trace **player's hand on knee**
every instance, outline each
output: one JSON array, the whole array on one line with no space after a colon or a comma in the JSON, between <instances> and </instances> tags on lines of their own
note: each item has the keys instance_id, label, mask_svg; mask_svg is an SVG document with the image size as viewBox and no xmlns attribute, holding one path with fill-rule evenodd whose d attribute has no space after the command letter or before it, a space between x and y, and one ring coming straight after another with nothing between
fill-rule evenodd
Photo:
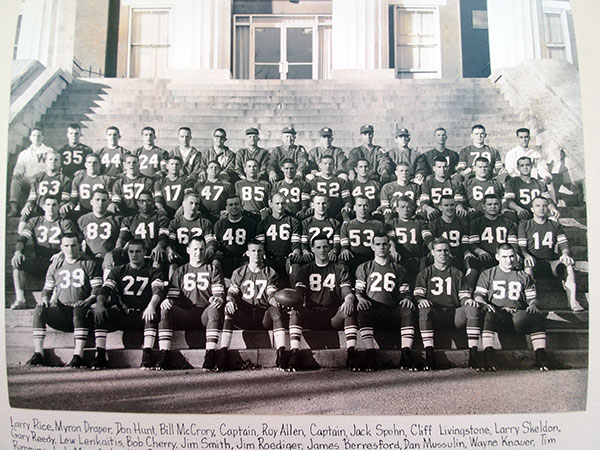
<instances>
[{"instance_id":1,"label":"player's hand on knee","mask_svg":"<svg viewBox=\"0 0 600 450\"><path fill-rule=\"evenodd\" d=\"M167 260L169 263L173 263L178 257L177 252L170 247L167 247L166 250L166 256Z\"/></svg>"},{"instance_id":2,"label":"player's hand on knee","mask_svg":"<svg viewBox=\"0 0 600 450\"><path fill-rule=\"evenodd\" d=\"M27 216L31 213L33 209L33 205L32 205L29 203L25 204L25 205L21 211L21 216Z\"/></svg>"},{"instance_id":3,"label":"player's hand on knee","mask_svg":"<svg viewBox=\"0 0 600 450\"><path fill-rule=\"evenodd\" d=\"M333 250L333 249L329 251L328 256L329 260L332 261L336 261L338 256L335 250Z\"/></svg>"},{"instance_id":4,"label":"player's hand on knee","mask_svg":"<svg viewBox=\"0 0 600 450\"><path fill-rule=\"evenodd\" d=\"M491 255L487 252L483 251L483 252L479 254L479 259L483 261L490 261L493 259L492 255Z\"/></svg>"},{"instance_id":5,"label":"player's hand on knee","mask_svg":"<svg viewBox=\"0 0 600 450\"><path fill-rule=\"evenodd\" d=\"M171 299L166 299L161 302L160 307L161 310L166 310L164 311L171 309L171 308L173 305L173 303Z\"/></svg>"},{"instance_id":6,"label":"player's hand on knee","mask_svg":"<svg viewBox=\"0 0 600 450\"><path fill-rule=\"evenodd\" d=\"M46 297L42 297L38 299L36 297L36 303L40 306L44 307L48 307L49 305L49 299Z\"/></svg>"},{"instance_id":7,"label":"player's hand on knee","mask_svg":"<svg viewBox=\"0 0 600 450\"><path fill-rule=\"evenodd\" d=\"M102 323L107 317L108 319L108 311L104 305L103 303L96 303L94 310L94 318L96 323Z\"/></svg>"},{"instance_id":8,"label":"player's hand on knee","mask_svg":"<svg viewBox=\"0 0 600 450\"><path fill-rule=\"evenodd\" d=\"M535 259L533 256L529 255L526 255L524 259L525 267L529 267L530 268L535 266Z\"/></svg>"},{"instance_id":9,"label":"player's hand on knee","mask_svg":"<svg viewBox=\"0 0 600 450\"><path fill-rule=\"evenodd\" d=\"M503 307L502 310L503 310L510 313L514 313L518 310L515 308L507 307Z\"/></svg>"},{"instance_id":10,"label":"player's hand on knee","mask_svg":"<svg viewBox=\"0 0 600 450\"><path fill-rule=\"evenodd\" d=\"M14 254L11 260L11 264L14 269L20 269L25 261L25 257L23 253L19 252Z\"/></svg>"},{"instance_id":11,"label":"player's hand on knee","mask_svg":"<svg viewBox=\"0 0 600 450\"><path fill-rule=\"evenodd\" d=\"M429 300L425 299L420 299L418 302L418 308L422 309L423 308L430 308L432 307L432 303Z\"/></svg>"},{"instance_id":12,"label":"player's hand on knee","mask_svg":"<svg viewBox=\"0 0 600 450\"><path fill-rule=\"evenodd\" d=\"M475 307L477 308L479 306L477 302L475 300L471 299L466 299L464 303L464 306Z\"/></svg>"},{"instance_id":13,"label":"player's hand on knee","mask_svg":"<svg viewBox=\"0 0 600 450\"><path fill-rule=\"evenodd\" d=\"M341 251L339 256L342 261L349 261L352 257L353 256L350 250L346 249Z\"/></svg>"},{"instance_id":14,"label":"player's hand on knee","mask_svg":"<svg viewBox=\"0 0 600 450\"><path fill-rule=\"evenodd\" d=\"M457 216L461 217L465 217L468 215L468 211L461 205L459 203L456 208L456 212Z\"/></svg>"},{"instance_id":15,"label":"player's hand on knee","mask_svg":"<svg viewBox=\"0 0 600 450\"><path fill-rule=\"evenodd\" d=\"M519 219L520 219L524 220L529 219L529 211L525 210L527 209L521 208L523 209L519 210L517 214L518 214Z\"/></svg>"},{"instance_id":16,"label":"player's hand on knee","mask_svg":"<svg viewBox=\"0 0 600 450\"><path fill-rule=\"evenodd\" d=\"M364 298L358 298L357 310L360 311L365 311L370 309L371 307L371 302L368 300Z\"/></svg>"},{"instance_id":17,"label":"player's hand on knee","mask_svg":"<svg viewBox=\"0 0 600 450\"><path fill-rule=\"evenodd\" d=\"M216 309L220 308L223 304L224 302L223 298L215 296L211 296L209 299L209 303L211 308L215 308Z\"/></svg>"},{"instance_id":18,"label":"player's hand on knee","mask_svg":"<svg viewBox=\"0 0 600 450\"><path fill-rule=\"evenodd\" d=\"M541 313L540 309L537 307L539 306L536 301L532 301L528 306L526 309L526 312L532 314L537 314Z\"/></svg>"},{"instance_id":19,"label":"player's hand on knee","mask_svg":"<svg viewBox=\"0 0 600 450\"><path fill-rule=\"evenodd\" d=\"M236 312L237 308L235 301L227 301L225 305L225 310L226 314L231 315L232 315Z\"/></svg>"},{"instance_id":20,"label":"player's hand on knee","mask_svg":"<svg viewBox=\"0 0 600 450\"><path fill-rule=\"evenodd\" d=\"M165 256L165 252L163 248L162 248L158 246L152 250L151 254L152 260L153 258L154 263L160 264L163 260Z\"/></svg>"},{"instance_id":21,"label":"player's hand on knee","mask_svg":"<svg viewBox=\"0 0 600 450\"><path fill-rule=\"evenodd\" d=\"M291 263L300 263L303 261L301 252L299 249L295 249L289 256L289 259Z\"/></svg>"},{"instance_id":22,"label":"player's hand on knee","mask_svg":"<svg viewBox=\"0 0 600 450\"><path fill-rule=\"evenodd\" d=\"M487 312L494 313L496 312L496 309L492 304L486 303L485 302L483 307Z\"/></svg>"},{"instance_id":23,"label":"player's hand on knee","mask_svg":"<svg viewBox=\"0 0 600 450\"><path fill-rule=\"evenodd\" d=\"M354 312L354 299L350 298L350 299L345 300L341 305L339 309L344 315L346 317L350 317Z\"/></svg>"},{"instance_id":24,"label":"player's hand on knee","mask_svg":"<svg viewBox=\"0 0 600 450\"><path fill-rule=\"evenodd\" d=\"M51 256L50 261L52 263L59 263L63 261L64 259L64 255L61 250L60 252L56 253L55 254Z\"/></svg>"},{"instance_id":25,"label":"player's hand on knee","mask_svg":"<svg viewBox=\"0 0 600 450\"><path fill-rule=\"evenodd\" d=\"M147 322L151 322L154 320L155 316L155 312L154 308L150 305L149 304L143 312L142 315L143 320Z\"/></svg>"},{"instance_id":26,"label":"player's hand on knee","mask_svg":"<svg viewBox=\"0 0 600 450\"><path fill-rule=\"evenodd\" d=\"M275 170L271 170L269 173L269 182L273 184L274 183L276 182L278 178L277 173Z\"/></svg>"},{"instance_id":27,"label":"player's hand on knee","mask_svg":"<svg viewBox=\"0 0 600 450\"><path fill-rule=\"evenodd\" d=\"M302 258L303 262L309 262L313 260L314 258L314 256L312 252L309 251L311 250L304 249L302 252Z\"/></svg>"},{"instance_id":28,"label":"player's hand on knee","mask_svg":"<svg viewBox=\"0 0 600 450\"><path fill-rule=\"evenodd\" d=\"M574 265L574 259L569 255L563 254L559 257L559 261L566 266L569 266Z\"/></svg>"},{"instance_id":29,"label":"player's hand on knee","mask_svg":"<svg viewBox=\"0 0 600 450\"><path fill-rule=\"evenodd\" d=\"M408 298L404 298L399 302L399 306L404 308L413 309L415 307L413 302L409 299Z\"/></svg>"},{"instance_id":30,"label":"player's hand on knee","mask_svg":"<svg viewBox=\"0 0 600 450\"><path fill-rule=\"evenodd\" d=\"M400 254L397 251L393 250L394 251L390 251L390 255L393 261L397 263L400 262L401 258Z\"/></svg>"}]
</instances>

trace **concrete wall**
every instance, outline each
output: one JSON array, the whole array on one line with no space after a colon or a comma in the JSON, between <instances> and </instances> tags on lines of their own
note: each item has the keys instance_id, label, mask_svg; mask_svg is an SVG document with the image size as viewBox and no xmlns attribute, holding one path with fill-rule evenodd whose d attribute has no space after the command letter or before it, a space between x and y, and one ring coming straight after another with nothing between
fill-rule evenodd
<instances>
[{"instance_id":1,"label":"concrete wall","mask_svg":"<svg viewBox=\"0 0 600 450\"><path fill-rule=\"evenodd\" d=\"M106 52L106 45L108 14L108 1L78 0L77 5L76 19L74 55L81 63L84 68L88 68L92 65L92 70L104 72Z\"/></svg>"}]
</instances>

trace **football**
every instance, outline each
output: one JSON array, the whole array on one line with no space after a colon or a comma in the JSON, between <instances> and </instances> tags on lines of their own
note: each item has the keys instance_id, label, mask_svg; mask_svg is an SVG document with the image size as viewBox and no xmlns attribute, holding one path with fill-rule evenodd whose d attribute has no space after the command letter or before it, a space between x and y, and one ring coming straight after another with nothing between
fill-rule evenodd
<instances>
[{"instance_id":1,"label":"football","mask_svg":"<svg viewBox=\"0 0 600 450\"><path fill-rule=\"evenodd\" d=\"M303 305L303 296L294 289L290 288L285 288L275 293L273 298L281 305L284 307L297 307Z\"/></svg>"}]
</instances>

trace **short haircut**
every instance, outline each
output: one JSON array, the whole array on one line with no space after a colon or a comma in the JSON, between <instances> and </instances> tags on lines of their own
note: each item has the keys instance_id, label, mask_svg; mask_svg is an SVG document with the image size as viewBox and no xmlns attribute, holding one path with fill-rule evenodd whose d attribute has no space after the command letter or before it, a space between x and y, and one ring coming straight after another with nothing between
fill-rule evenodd
<instances>
[{"instance_id":1,"label":"short haircut","mask_svg":"<svg viewBox=\"0 0 600 450\"><path fill-rule=\"evenodd\" d=\"M434 134L435 134L439 131L442 131L447 132L445 128L441 127L439 127L434 130Z\"/></svg>"},{"instance_id":2,"label":"short haircut","mask_svg":"<svg viewBox=\"0 0 600 450\"><path fill-rule=\"evenodd\" d=\"M325 233L321 232L320 232L310 240L310 246L313 247L315 242L319 240L325 240L329 246L329 243L330 245L329 239Z\"/></svg>"},{"instance_id":3,"label":"short haircut","mask_svg":"<svg viewBox=\"0 0 600 450\"><path fill-rule=\"evenodd\" d=\"M406 195L402 195L395 197L393 201L393 205L394 207L398 205L400 203L409 203L414 209L415 205L413 199Z\"/></svg>"},{"instance_id":4,"label":"short haircut","mask_svg":"<svg viewBox=\"0 0 600 450\"><path fill-rule=\"evenodd\" d=\"M517 167L520 161L525 161L525 160L529 162L529 164L532 164L532 161L530 157L526 156L521 156L517 161Z\"/></svg>"},{"instance_id":5,"label":"short haircut","mask_svg":"<svg viewBox=\"0 0 600 450\"><path fill-rule=\"evenodd\" d=\"M137 199L138 199L143 195L148 195L152 198L153 198L153 194L150 190L146 189L143 189L139 194Z\"/></svg>"},{"instance_id":6,"label":"short haircut","mask_svg":"<svg viewBox=\"0 0 600 450\"><path fill-rule=\"evenodd\" d=\"M67 126L68 129L73 129L81 131L81 127L80 124L74 123L72 123Z\"/></svg>"},{"instance_id":7,"label":"short haircut","mask_svg":"<svg viewBox=\"0 0 600 450\"><path fill-rule=\"evenodd\" d=\"M390 237L386 234L388 233L382 232L381 231L376 233L375 233L373 237L373 243L376 237L377 238L385 238L389 241L390 241Z\"/></svg>"},{"instance_id":8,"label":"short haircut","mask_svg":"<svg viewBox=\"0 0 600 450\"><path fill-rule=\"evenodd\" d=\"M191 129L189 127L183 126L178 129L178 133L183 130L186 131L188 131L190 134L191 136Z\"/></svg>"},{"instance_id":9,"label":"short haircut","mask_svg":"<svg viewBox=\"0 0 600 450\"><path fill-rule=\"evenodd\" d=\"M505 243L501 243L500 245L499 243L496 249L496 253L499 253L501 249L502 250L510 250L516 253L515 249L514 248L511 244Z\"/></svg>"},{"instance_id":10,"label":"short haircut","mask_svg":"<svg viewBox=\"0 0 600 450\"><path fill-rule=\"evenodd\" d=\"M244 162L244 166L245 168L248 163L248 162L252 162L256 163L257 166L259 166L258 160L254 158L249 158Z\"/></svg>"},{"instance_id":11,"label":"short haircut","mask_svg":"<svg viewBox=\"0 0 600 450\"><path fill-rule=\"evenodd\" d=\"M188 247L194 242L199 242L203 244L205 244L205 241L203 237L196 235L192 237L191 237L187 245Z\"/></svg>"},{"instance_id":12,"label":"short haircut","mask_svg":"<svg viewBox=\"0 0 600 450\"><path fill-rule=\"evenodd\" d=\"M186 190L184 195L183 197L183 201L184 201L189 197L194 196L192 197L200 198L200 196L196 191L192 190Z\"/></svg>"},{"instance_id":13,"label":"short haircut","mask_svg":"<svg viewBox=\"0 0 600 450\"><path fill-rule=\"evenodd\" d=\"M435 163L440 162L445 164L449 163L448 162L446 158L446 157L440 155L440 156L435 157L434 162L434 166L435 164Z\"/></svg>"},{"instance_id":14,"label":"short haircut","mask_svg":"<svg viewBox=\"0 0 600 450\"><path fill-rule=\"evenodd\" d=\"M523 128L518 128L516 131L516 136L520 135L518 134L521 133L526 133L530 134L530 130L527 128L521 127Z\"/></svg>"},{"instance_id":15,"label":"short haircut","mask_svg":"<svg viewBox=\"0 0 600 450\"><path fill-rule=\"evenodd\" d=\"M410 164L408 162L404 161L401 161L396 164L396 170L399 167L406 167L410 168ZM445 157L444 160L445 162Z\"/></svg>"},{"instance_id":16,"label":"short haircut","mask_svg":"<svg viewBox=\"0 0 600 450\"><path fill-rule=\"evenodd\" d=\"M42 197L41 205L44 205L47 200L53 200L60 204L60 199L58 195L51 195L49 194Z\"/></svg>"},{"instance_id":17,"label":"short haircut","mask_svg":"<svg viewBox=\"0 0 600 450\"><path fill-rule=\"evenodd\" d=\"M479 156L481 157L477 157L474 161L474 165L475 164L479 162L485 163L489 165L489 160L486 158L482 156Z\"/></svg>"},{"instance_id":18,"label":"short haircut","mask_svg":"<svg viewBox=\"0 0 600 450\"><path fill-rule=\"evenodd\" d=\"M548 203L550 202L549 199L540 195L536 197L535 197L531 200L531 204L533 204L533 202L539 199L540 199Z\"/></svg>"},{"instance_id":19,"label":"short haircut","mask_svg":"<svg viewBox=\"0 0 600 450\"><path fill-rule=\"evenodd\" d=\"M141 131L142 136L145 130L146 131L151 131L155 136L156 134L156 132L154 128L149 126L145 126Z\"/></svg>"},{"instance_id":20,"label":"short haircut","mask_svg":"<svg viewBox=\"0 0 600 450\"><path fill-rule=\"evenodd\" d=\"M213 136L218 132L220 132L224 134L226 138L227 134L226 131L222 128L218 128L213 131Z\"/></svg>"},{"instance_id":21,"label":"short haircut","mask_svg":"<svg viewBox=\"0 0 600 450\"><path fill-rule=\"evenodd\" d=\"M319 197L323 197L324 198L329 202L329 198L327 194L320 192L316 192L311 198L311 202L313 202L315 198Z\"/></svg>"},{"instance_id":22,"label":"short haircut","mask_svg":"<svg viewBox=\"0 0 600 450\"><path fill-rule=\"evenodd\" d=\"M368 167L372 166L371 165L370 162L366 159L365 158L361 158L356 161L356 165L358 165L358 163L362 162L366 162Z\"/></svg>"},{"instance_id":23,"label":"short haircut","mask_svg":"<svg viewBox=\"0 0 600 450\"><path fill-rule=\"evenodd\" d=\"M247 246L254 245L259 245L263 247L264 250L264 242L258 240L254 238L253 239L249 239L247 242Z\"/></svg>"},{"instance_id":24,"label":"short haircut","mask_svg":"<svg viewBox=\"0 0 600 450\"><path fill-rule=\"evenodd\" d=\"M135 154L131 153L126 153L123 158L124 161L128 159L133 158L139 161L139 157Z\"/></svg>"},{"instance_id":25,"label":"short haircut","mask_svg":"<svg viewBox=\"0 0 600 450\"><path fill-rule=\"evenodd\" d=\"M230 195L230 196L226 198L226 205L229 200L233 200L236 199L240 201L241 204L241 200L240 196L236 195Z\"/></svg>"},{"instance_id":26,"label":"short haircut","mask_svg":"<svg viewBox=\"0 0 600 450\"><path fill-rule=\"evenodd\" d=\"M450 247L450 243L447 238L441 237L435 237L432 243L432 248L435 248L436 244L437 245L443 244L448 246L449 247Z\"/></svg>"},{"instance_id":27,"label":"short haircut","mask_svg":"<svg viewBox=\"0 0 600 450\"><path fill-rule=\"evenodd\" d=\"M272 191L269 197L269 202L272 202L276 196L280 196L281 197L285 200L285 197L281 192L277 191L273 190L275 191Z\"/></svg>"},{"instance_id":28,"label":"short haircut","mask_svg":"<svg viewBox=\"0 0 600 450\"><path fill-rule=\"evenodd\" d=\"M485 127L481 124L476 124L472 126L471 131L472 132L477 129L480 129L484 131L482 132L486 132L486 131Z\"/></svg>"},{"instance_id":29,"label":"short haircut","mask_svg":"<svg viewBox=\"0 0 600 450\"><path fill-rule=\"evenodd\" d=\"M114 126L110 126L106 128L105 132L107 132L111 130L112 130L116 131L118 135L120 135L120 131L118 127Z\"/></svg>"},{"instance_id":30,"label":"short haircut","mask_svg":"<svg viewBox=\"0 0 600 450\"><path fill-rule=\"evenodd\" d=\"M145 246L145 241L139 238L133 238L135 239L131 239L128 243L129 248L130 247L134 245L136 245L140 246L144 249L144 253L146 251Z\"/></svg>"},{"instance_id":31,"label":"short haircut","mask_svg":"<svg viewBox=\"0 0 600 450\"><path fill-rule=\"evenodd\" d=\"M319 158L319 162L323 161L327 159L334 161L334 159L333 155L329 154L324 154Z\"/></svg>"},{"instance_id":32,"label":"short haircut","mask_svg":"<svg viewBox=\"0 0 600 450\"><path fill-rule=\"evenodd\" d=\"M109 193L106 189L102 188L97 188L99 189L95 189L92 194L92 198L95 196L93 195L100 194L105 195L110 198L110 194Z\"/></svg>"},{"instance_id":33,"label":"short haircut","mask_svg":"<svg viewBox=\"0 0 600 450\"><path fill-rule=\"evenodd\" d=\"M61 243L62 243L64 239L73 239L73 238L77 240L77 242L80 242L80 238L78 234L73 232L69 232L64 234L63 234L60 239L61 239Z\"/></svg>"},{"instance_id":34,"label":"short haircut","mask_svg":"<svg viewBox=\"0 0 600 450\"><path fill-rule=\"evenodd\" d=\"M90 153L86 154L85 158L86 162L88 158L95 158L99 161L101 160L99 154L95 153Z\"/></svg>"},{"instance_id":35,"label":"short haircut","mask_svg":"<svg viewBox=\"0 0 600 450\"><path fill-rule=\"evenodd\" d=\"M33 129L32 127L29 133L30 136L34 131L38 131L43 134L42 130L40 129L42 128L34 127Z\"/></svg>"},{"instance_id":36,"label":"short haircut","mask_svg":"<svg viewBox=\"0 0 600 450\"><path fill-rule=\"evenodd\" d=\"M181 165L183 165L183 161L181 157L175 154L173 154L168 156L167 161L171 160L175 160L179 161Z\"/></svg>"},{"instance_id":37,"label":"short haircut","mask_svg":"<svg viewBox=\"0 0 600 450\"><path fill-rule=\"evenodd\" d=\"M354 196L354 201L356 205L356 201L360 199L360 200L364 200L366 201L368 205L370 205L369 200L365 195L359 195L355 197Z\"/></svg>"},{"instance_id":38,"label":"short haircut","mask_svg":"<svg viewBox=\"0 0 600 450\"><path fill-rule=\"evenodd\" d=\"M442 200L450 200L454 201L455 199L453 195L451 195L445 194L447 195L442 195L440 199L440 204Z\"/></svg>"},{"instance_id":39,"label":"short haircut","mask_svg":"<svg viewBox=\"0 0 600 450\"><path fill-rule=\"evenodd\" d=\"M501 200L499 196L498 195L494 193L489 193L491 194L486 194L484 197L484 205L486 201L492 199L500 201Z\"/></svg>"},{"instance_id":40,"label":"short haircut","mask_svg":"<svg viewBox=\"0 0 600 450\"><path fill-rule=\"evenodd\" d=\"M222 167L218 160L211 160L207 163L207 167L212 164L213 164L217 165L221 170L222 168Z\"/></svg>"},{"instance_id":41,"label":"short haircut","mask_svg":"<svg viewBox=\"0 0 600 450\"><path fill-rule=\"evenodd\" d=\"M282 167L286 164L290 164L290 163L294 165L294 167L297 167L297 164L293 159L289 158L284 158L280 163L280 167Z\"/></svg>"}]
</instances>

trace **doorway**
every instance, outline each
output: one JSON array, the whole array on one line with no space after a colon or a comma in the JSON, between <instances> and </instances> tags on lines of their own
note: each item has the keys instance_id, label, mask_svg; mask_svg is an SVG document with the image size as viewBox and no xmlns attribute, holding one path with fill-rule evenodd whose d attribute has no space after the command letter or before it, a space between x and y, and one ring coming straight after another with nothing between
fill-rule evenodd
<instances>
[{"instance_id":1,"label":"doorway","mask_svg":"<svg viewBox=\"0 0 600 450\"><path fill-rule=\"evenodd\" d=\"M491 72L490 60L489 37L487 15L487 0L460 0L461 34L461 39L463 70L463 78L484 78L489 76Z\"/></svg>"}]
</instances>

